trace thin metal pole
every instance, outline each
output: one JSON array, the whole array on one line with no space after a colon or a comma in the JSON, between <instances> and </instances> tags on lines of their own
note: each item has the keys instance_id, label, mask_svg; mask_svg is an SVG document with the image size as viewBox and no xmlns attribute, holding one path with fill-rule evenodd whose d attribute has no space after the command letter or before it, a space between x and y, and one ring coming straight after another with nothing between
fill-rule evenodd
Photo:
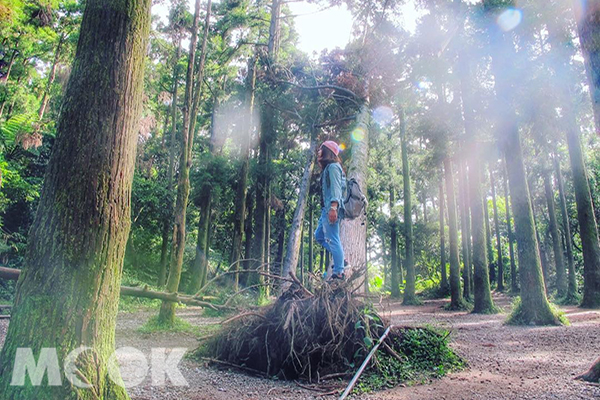
<instances>
[{"instance_id":1,"label":"thin metal pole","mask_svg":"<svg viewBox=\"0 0 600 400\"><path fill-rule=\"evenodd\" d=\"M375 353L380 345L383 341L388 335L393 325L390 325L385 331L371 351L363 362L359 369L354 376L350 382L345 390L340 397L339 400L344 400L348 395L351 391L372 357Z\"/></svg>"}]
</instances>

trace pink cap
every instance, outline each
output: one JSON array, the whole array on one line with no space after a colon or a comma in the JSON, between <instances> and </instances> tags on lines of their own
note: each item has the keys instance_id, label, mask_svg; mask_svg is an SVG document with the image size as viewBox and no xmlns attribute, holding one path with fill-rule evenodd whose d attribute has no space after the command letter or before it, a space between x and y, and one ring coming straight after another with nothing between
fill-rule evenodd
<instances>
[{"instance_id":1,"label":"pink cap","mask_svg":"<svg viewBox=\"0 0 600 400\"><path fill-rule=\"evenodd\" d=\"M334 155L338 156L339 152L339 147L337 143L333 141L329 140L327 141L326 141L321 145L326 147L334 153Z\"/></svg>"}]
</instances>

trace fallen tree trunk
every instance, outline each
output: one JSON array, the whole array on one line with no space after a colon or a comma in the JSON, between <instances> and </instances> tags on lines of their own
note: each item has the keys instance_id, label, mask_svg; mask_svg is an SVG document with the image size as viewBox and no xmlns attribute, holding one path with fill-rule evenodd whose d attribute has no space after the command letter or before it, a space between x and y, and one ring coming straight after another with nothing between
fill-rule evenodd
<instances>
[{"instance_id":1,"label":"fallen tree trunk","mask_svg":"<svg viewBox=\"0 0 600 400\"><path fill-rule=\"evenodd\" d=\"M121 296L128 296L162 300L166 301L177 302L189 305L198 306L206 308L211 308L215 310L229 307L213 304L206 301L212 299L212 297L199 297L182 295L178 293L172 293L152 291L145 287L144 288L121 286L120 291ZM21 271L17 269L2 267L0 267L0 279L9 280L17 280Z\"/></svg>"}]
</instances>

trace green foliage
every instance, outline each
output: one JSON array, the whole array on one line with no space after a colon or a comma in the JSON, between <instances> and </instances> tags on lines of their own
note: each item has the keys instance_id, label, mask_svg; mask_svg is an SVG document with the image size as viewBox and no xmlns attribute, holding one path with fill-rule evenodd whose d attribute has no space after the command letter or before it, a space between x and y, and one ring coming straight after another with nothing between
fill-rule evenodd
<instances>
[{"instance_id":1,"label":"green foliage","mask_svg":"<svg viewBox=\"0 0 600 400\"><path fill-rule=\"evenodd\" d=\"M138 328L138 332L146 334L151 334L161 332L169 332L188 333L198 335L199 331L198 327L194 326L190 323L180 318L176 317L173 324L160 324L158 316L153 316L142 326Z\"/></svg>"},{"instance_id":2,"label":"green foliage","mask_svg":"<svg viewBox=\"0 0 600 400\"><path fill-rule=\"evenodd\" d=\"M440 378L450 372L462 369L467 365L458 355L452 351L448 345L448 332L437 332L428 328L402 329L402 334L395 338L390 346L394 349L401 360L385 351L380 347L376 356L377 360L373 368L369 369L360 379L355 389L358 393L395 387L401 383L409 385L426 382L431 379Z\"/></svg>"}]
</instances>

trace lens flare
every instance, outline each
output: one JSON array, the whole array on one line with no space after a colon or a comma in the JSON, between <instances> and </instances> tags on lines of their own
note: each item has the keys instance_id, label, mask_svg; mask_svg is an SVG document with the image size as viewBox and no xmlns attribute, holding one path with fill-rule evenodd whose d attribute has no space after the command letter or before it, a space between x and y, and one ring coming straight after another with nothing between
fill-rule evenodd
<instances>
[{"instance_id":1,"label":"lens flare","mask_svg":"<svg viewBox=\"0 0 600 400\"><path fill-rule=\"evenodd\" d=\"M497 23L502 30L506 32L510 31L517 27L521 23L523 15L521 10L512 8L509 8L497 17Z\"/></svg>"},{"instance_id":2,"label":"lens flare","mask_svg":"<svg viewBox=\"0 0 600 400\"><path fill-rule=\"evenodd\" d=\"M339 146L338 145L340 151L344 151L346 149L346 145L344 143L340 143Z\"/></svg>"},{"instance_id":3,"label":"lens flare","mask_svg":"<svg viewBox=\"0 0 600 400\"><path fill-rule=\"evenodd\" d=\"M355 142L360 142L364 140L366 136L366 133L364 129L362 128L357 128L353 130L351 134L352 140Z\"/></svg>"},{"instance_id":4,"label":"lens flare","mask_svg":"<svg viewBox=\"0 0 600 400\"><path fill-rule=\"evenodd\" d=\"M386 106L380 106L375 109L372 114L373 119L378 125L383 126L388 125L392 121L394 114L392 109Z\"/></svg>"}]
</instances>

